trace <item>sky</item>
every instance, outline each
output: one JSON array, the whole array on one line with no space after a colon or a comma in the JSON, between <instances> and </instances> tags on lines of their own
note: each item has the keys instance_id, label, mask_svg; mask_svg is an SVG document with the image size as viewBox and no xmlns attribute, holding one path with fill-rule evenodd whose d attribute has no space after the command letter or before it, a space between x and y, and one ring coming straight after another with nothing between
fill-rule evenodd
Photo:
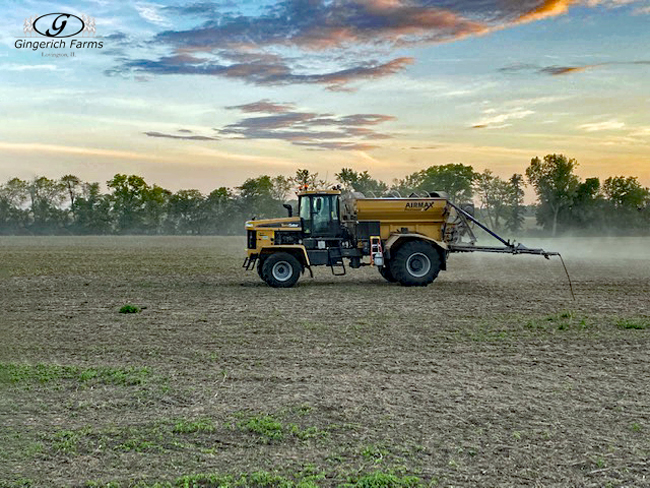
<instances>
[{"instance_id":1,"label":"sky","mask_svg":"<svg viewBox=\"0 0 650 488\"><path fill-rule=\"evenodd\" d=\"M0 180L74 174L84 180L105 182L116 173L138 174L168 189L195 188L207 192L219 186L235 187L251 176L291 174L303 167L332 181L342 166L365 171L388 182L432 165L463 162L480 171L488 168L501 177L524 172L533 157L558 152L578 160L580 177L638 176L643 185L650 186L650 0L330 0L154 2L73 1L6 1L0 31ZM18 48L17 41L54 41L29 29L45 31L55 17L32 20L50 13L72 14L86 21L83 33L66 39L66 48ZM74 33L75 19L70 18L62 34Z\"/></svg>"}]
</instances>

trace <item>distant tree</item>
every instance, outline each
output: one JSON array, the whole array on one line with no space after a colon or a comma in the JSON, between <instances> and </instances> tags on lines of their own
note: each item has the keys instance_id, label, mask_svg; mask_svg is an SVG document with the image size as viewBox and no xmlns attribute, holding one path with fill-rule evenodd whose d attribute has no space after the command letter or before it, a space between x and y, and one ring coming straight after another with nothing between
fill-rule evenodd
<instances>
[{"instance_id":1,"label":"distant tree","mask_svg":"<svg viewBox=\"0 0 650 488\"><path fill-rule=\"evenodd\" d=\"M67 217L67 211L61 209L60 207L65 198L65 190L61 182L44 177L37 177L29 183L28 188L32 218L31 228L33 232L45 234L58 232L66 223Z\"/></svg>"},{"instance_id":2,"label":"distant tree","mask_svg":"<svg viewBox=\"0 0 650 488\"><path fill-rule=\"evenodd\" d=\"M343 187L349 190L355 190L354 185L358 181L359 175L355 170L348 168L342 168L340 172L335 174L336 180L343 185Z\"/></svg>"},{"instance_id":3,"label":"distant tree","mask_svg":"<svg viewBox=\"0 0 650 488\"><path fill-rule=\"evenodd\" d=\"M421 182L421 173L417 172L406 176L402 179L394 178L390 187L390 190L403 196L406 196L411 193L417 189Z\"/></svg>"},{"instance_id":4,"label":"distant tree","mask_svg":"<svg viewBox=\"0 0 650 488\"><path fill-rule=\"evenodd\" d=\"M6 183L0 186L0 232L9 234L16 233L23 233L29 221L29 210L24 207L29 198L28 183L18 178L12 178Z\"/></svg>"},{"instance_id":5,"label":"distant tree","mask_svg":"<svg viewBox=\"0 0 650 488\"><path fill-rule=\"evenodd\" d=\"M481 209L485 212L490 226L495 230L500 230L500 219L506 219L506 213L509 197L509 187L508 183L499 177L494 175L491 170L487 169L482 173L477 175L475 179L475 187L477 195L481 204Z\"/></svg>"},{"instance_id":6,"label":"distant tree","mask_svg":"<svg viewBox=\"0 0 650 488\"><path fill-rule=\"evenodd\" d=\"M447 165L432 166L426 169L408 176L403 180L399 180L395 186L400 192L407 193L414 190L419 190L428 192L437 191L443 191L447 192L451 201L457 203L471 200L473 195L472 187L477 175L471 166L460 164L445 164Z\"/></svg>"},{"instance_id":7,"label":"distant tree","mask_svg":"<svg viewBox=\"0 0 650 488\"><path fill-rule=\"evenodd\" d=\"M163 224L166 219L168 212L169 201L172 195L170 191L154 184L152 187L147 188L144 194L143 223L143 227L146 232L152 234L164 233Z\"/></svg>"},{"instance_id":8,"label":"distant tree","mask_svg":"<svg viewBox=\"0 0 650 488\"><path fill-rule=\"evenodd\" d=\"M43 176L27 182L15 177L0 186L0 234L49 233L71 232L77 234L145 233L158 234L210 234L233 235L244 233L243 221L255 216L259 218L286 216L283 206L296 187L307 185L312 189L325 188L331 185L309 170L299 169L292 177L264 175L248 179L234 190L224 187L217 188L205 196L199 190L183 190L173 193L155 184L151 187L141 176L117 174L107 182L109 193L102 193L99 183L88 183L71 174L55 180ZM517 173L505 181L488 170L480 174L475 173L471 166L452 164L430 167L394 181L391 188L406 196L413 192L446 191L455 203L470 200L474 192L480 202L483 215L495 230L505 228L513 232L521 230L525 216L536 215L538 223L555 235L559 229L572 227L595 230L602 226L617 232L629 230L637 231L650 229L650 189L643 187L636 177L612 176L601 183L598 178L588 178L583 182L573 173L578 162L563 155L549 154L542 159L534 158L526 171L527 181L534 187L539 205L523 205L525 179ZM335 176L337 181L347 189L359 191L371 196L388 193L387 184L370 176L368 171L359 172L350 168L342 168Z\"/></svg>"},{"instance_id":9,"label":"distant tree","mask_svg":"<svg viewBox=\"0 0 650 488\"><path fill-rule=\"evenodd\" d=\"M619 208L638 209L643 207L647 204L650 197L650 190L642 186L636 177L629 177L617 176L608 178L604 181L603 188L603 192L605 196L615 207Z\"/></svg>"},{"instance_id":10,"label":"distant tree","mask_svg":"<svg viewBox=\"0 0 650 488\"><path fill-rule=\"evenodd\" d=\"M608 178L604 181L602 191L606 200L608 222L610 226L620 228L625 227L629 228L642 227L647 226L648 222L647 208L650 204L650 189L646 188L641 185L636 177L629 177L617 176Z\"/></svg>"},{"instance_id":11,"label":"distant tree","mask_svg":"<svg viewBox=\"0 0 650 488\"><path fill-rule=\"evenodd\" d=\"M293 184L300 189L304 189L308 188L313 189L324 189L332 185L325 179L319 178L319 173L311 173L306 169L298 169L293 177L290 179Z\"/></svg>"},{"instance_id":12,"label":"distant tree","mask_svg":"<svg viewBox=\"0 0 650 488\"><path fill-rule=\"evenodd\" d=\"M525 183L522 174L513 174L508 181L507 192L507 203L505 227L508 230L512 232L517 232L522 231L526 209L524 205L524 189Z\"/></svg>"},{"instance_id":13,"label":"distant tree","mask_svg":"<svg viewBox=\"0 0 650 488\"><path fill-rule=\"evenodd\" d=\"M66 175L60 178L60 182L67 192L69 197L71 210L74 206L75 200L78 196L82 185L82 181L77 177L73 175Z\"/></svg>"},{"instance_id":14,"label":"distant tree","mask_svg":"<svg viewBox=\"0 0 650 488\"><path fill-rule=\"evenodd\" d=\"M388 185L385 183L372 177L367 170L360 173L350 168L342 168L340 172L335 175L336 179L347 189L363 193L369 196L379 196L388 190Z\"/></svg>"},{"instance_id":15,"label":"distant tree","mask_svg":"<svg viewBox=\"0 0 650 488\"><path fill-rule=\"evenodd\" d=\"M570 210L567 214L566 226L575 226L580 228L597 227L602 223L603 217L603 199L600 192L601 187L599 177L588 178L577 186Z\"/></svg>"},{"instance_id":16,"label":"distant tree","mask_svg":"<svg viewBox=\"0 0 650 488\"><path fill-rule=\"evenodd\" d=\"M550 228L553 236L557 235L558 219L561 213L567 211L573 203L579 183L579 179L573 172L579 163L574 159L570 159L563 155L549 154L542 160L536 157L531 160L531 165L525 170L528 180L535 190L539 201L539 206L537 216L538 223L546 229Z\"/></svg>"},{"instance_id":17,"label":"distant tree","mask_svg":"<svg viewBox=\"0 0 650 488\"><path fill-rule=\"evenodd\" d=\"M169 200L169 217L172 232L183 234L189 233L194 234L201 234L206 222L206 220L203 209L205 198L199 190L193 189L188 190L180 190L171 196Z\"/></svg>"},{"instance_id":18,"label":"distant tree","mask_svg":"<svg viewBox=\"0 0 650 488\"><path fill-rule=\"evenodd\" d=\"M306 169L298 169L295 174L293 178L293 182L300 188L305 188L314 186L318 174L312 174Z\"/></svg>"},{"instance_id":19,"label":"distant tree","mask_svg":"<svg viewBox=\"0 0 650 488\"><path fill-rule=\"evenodd\" d=\"M99 235L112 233L114 226L111 216L111 204L110 197L101 193L98 181L93 183L82 183L80 195L75 198L73 208L74 221L71 229L76 233L83 234Z\"/></svg>"},{"instance_id":20,"label":"distant tree","mask_svg":"<svg viewBox=\"0 0 650 488\"><path fill-rule=\"evenodd\" d=\"M252 217L263 218L277 217L282 211L282 202L276 198L273 180L270 176L264 175L257 178L249 178L238 188L240 192L239 199L242 211Z\"/></svg>"},{"instance_id":21,"label":"distant tree","mask_svg":"<svg viewBox=\"0 0 650 488\"><path fill-rule=\"evenodd\" d=\"M225 187L221 187L212 191L205 199L201 207L202 222L204 223L206 233L224 235L238 234L243 232L243 221L250 218L250 212L244 209L236 203L235 198L231 190Z\"/></svg>"},{"instance_id":22,"label":"distant tree","mask_svg":"<svg viewBox=\"0 0 650 488\"><path fill-rule=\"evenodd\" d=\"M141 176L134 175L116 174L112 179L107 182L108 188L112 190L110 195L112 206L111 211L115 220L118 233L137 233L142 232L145 227L145 203L148 197L149 186Z\"/></svg>"},{"instance_id":23,"label":"distant tree","mask_svg":"<svg viewBox=\"0 0 650 488\"><path fill-rule=\"evenodd\" d=\"M285 177L281 175L275 177L271 179L272 185L271 194L274 199L281 202L285 202L289 195L293 186L293 182L291 178Z\"/></svg>"}]
</instances>

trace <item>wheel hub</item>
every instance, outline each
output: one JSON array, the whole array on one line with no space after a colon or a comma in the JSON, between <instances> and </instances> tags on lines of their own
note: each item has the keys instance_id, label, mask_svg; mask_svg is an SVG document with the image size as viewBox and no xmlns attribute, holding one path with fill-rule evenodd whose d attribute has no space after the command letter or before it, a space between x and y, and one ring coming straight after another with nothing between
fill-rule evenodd
<instances>
[{"instance_id":1,"label":"wheel hub","mask_svg":"<svg viewBox=\"0 0 650 488\"><path fill-rule=\"evenodd\" d=\"M427 275L431 269L431 262L429 258L426 254L422 253L413 253L408 259L406 265L408 272L413 276L417 278L423 277Z\"/></svg>"},{"instance_id":2,"label":"wheel hub","mask_svg":"<svg viewBox=\"0 0 650 488\"><path fill-rule=\"evenodd\" d=\"M275 279L282 282L287 281L291 277L292 273L292 267L288 262L284 261L280 261L275 263L272 269L272 274Z\"/></svg>"}]
</instances>

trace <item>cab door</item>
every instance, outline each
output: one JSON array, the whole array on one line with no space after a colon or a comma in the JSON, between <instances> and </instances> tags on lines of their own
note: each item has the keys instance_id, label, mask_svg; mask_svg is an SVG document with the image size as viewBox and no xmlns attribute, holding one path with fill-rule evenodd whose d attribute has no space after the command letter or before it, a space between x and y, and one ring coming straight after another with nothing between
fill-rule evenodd
<instances>
[{"instance_id":1,"label":"cab door","mask_svg":"<svg viewBox=\"0 0 650 488\"><path fill-rule=\"evenodd\" d=\"M339 195L324 194L320 195L316 194L302 197L300 203L300 215L302 220L304 232L307 236L314 238L323 237L339 237L341 233L339 202Z\"/></svg>"}]
</instances>

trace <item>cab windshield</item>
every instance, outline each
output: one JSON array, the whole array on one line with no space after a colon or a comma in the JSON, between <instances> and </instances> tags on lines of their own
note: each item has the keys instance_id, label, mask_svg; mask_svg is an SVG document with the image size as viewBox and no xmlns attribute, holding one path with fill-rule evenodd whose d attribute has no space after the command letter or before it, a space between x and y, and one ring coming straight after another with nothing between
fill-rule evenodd
<instances>
[{"instance_id":1,"label":"cab windshield","mask_svg":"<svg viewBox=\"0 0 650 488\"><path fill-rule=\"evenodd\" d=\"M337 236L339 229L339 195L303 195L300 200L300 214L303 224L303 231L307 234L317 237L322 236Z\"/></svg>"}]
</instances>

